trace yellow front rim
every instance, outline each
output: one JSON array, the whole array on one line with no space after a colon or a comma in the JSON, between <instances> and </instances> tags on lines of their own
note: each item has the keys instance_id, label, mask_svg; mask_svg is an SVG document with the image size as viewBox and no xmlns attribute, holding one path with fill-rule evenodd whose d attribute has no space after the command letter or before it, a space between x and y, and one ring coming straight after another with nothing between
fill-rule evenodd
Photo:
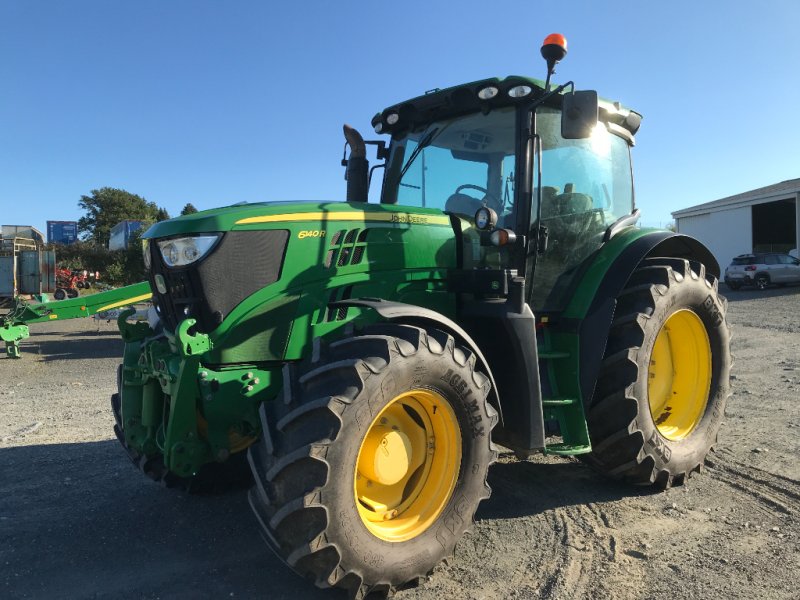
<instances>
[{"instance_id":1,"label":"yellow front rim","mask_svg":"<svg viewBox=\"0 0 800 600\"><path fill-rule=\"evenodd\" d=\"M356 464L354 488L356 506L363 523L372 534L381 539L393 542L402 542L418 536L434 523L451 497L457 481L461 460L461 437L457 418L449 403L436 391L419 389L401 394L388 403L371 424L361 444Z\"/></svg>"},{"instance_id":2,"label":"yellow front rim","mask_svg":"<svg viewBox=\"0 0 800 600\"><path fill-rule=\"evenodd\" d=\"M660 434L670 440L680 440L689 435L701 420L707 406L711 377L711 350L707 331L697 314L686 308L672 314L663 325L656 338L649 365L648 382L648 393L651 415Z\"/></svg>"}]
</instances>

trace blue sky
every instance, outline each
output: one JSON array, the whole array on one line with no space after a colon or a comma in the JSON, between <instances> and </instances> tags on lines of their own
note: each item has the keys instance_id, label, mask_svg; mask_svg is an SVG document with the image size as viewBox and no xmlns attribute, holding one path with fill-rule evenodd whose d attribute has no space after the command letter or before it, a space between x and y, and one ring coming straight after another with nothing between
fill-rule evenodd
<instances>
[{"instance_id":1,"label":"blue sky","mask_svg":"<svg viewBox=\"0 0 800 600\"><path fill-rule=\"evenodd\" d=\"M345 190L341 165L343 122L371 134L370 117L381 108L431 89L493 76L545 74L539 50L543 36L555 31L566 34L570 53L558 68L557 81L574 80L579 89L594 89L641 112L645 117L634 151L638 203L646 224L667 223L673 210L800 176L800 43L797 39L800 5L796 0L631 2L626 3L514 1L297 2L147 1L58 1L0 0L0 223L31 224L44 231L45 220L78 219L80 196L102 186L123 187L177 214L187 201L202 209L241 201L343 199Z\"/></svg>"}]
</instances>

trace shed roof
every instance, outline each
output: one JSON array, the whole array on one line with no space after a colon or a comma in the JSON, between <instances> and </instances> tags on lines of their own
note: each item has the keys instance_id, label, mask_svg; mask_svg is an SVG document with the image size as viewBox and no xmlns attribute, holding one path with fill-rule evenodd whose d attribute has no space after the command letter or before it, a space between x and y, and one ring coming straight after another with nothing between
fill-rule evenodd
<instances>
[{"instance_id":1,"label":"shed roof","mask_svg":"<svg viewBox=\"0 0 800 600\"><path fill-rule=\"evenodd\" d=\"M800 192L800 178L796 178L727 197L671 212L672 217L677 218L712 212L718 210L727 209L745 205L784 199Z\"/></svg>"}]
</instances>

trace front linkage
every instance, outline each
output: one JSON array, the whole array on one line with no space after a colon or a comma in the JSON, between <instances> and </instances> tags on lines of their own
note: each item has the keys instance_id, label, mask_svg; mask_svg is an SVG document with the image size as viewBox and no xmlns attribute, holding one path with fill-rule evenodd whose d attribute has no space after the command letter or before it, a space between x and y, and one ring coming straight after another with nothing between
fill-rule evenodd
<instances>
[{"instance_id":1,"label":"front linkage","mask_svg":"<svg viewBox=\"0 0 800 600\"><path fill-rule=\"evenodd\" d=\"M147 324L126 322L132 311L127 311L118 318L118 324L126 346L118 383L118 392L111 400L118 423L117 434L134 463L154 479L188 484L201 473L232 458L243 463L244 450L260 435L260 423L257 410L261 395L275 385L275 372L253 366L213 369L201 363L201 356L213 348L208 335L194 331L195 319L182 320L174 335L153 332Z\"/></svg>"}]
</instances>

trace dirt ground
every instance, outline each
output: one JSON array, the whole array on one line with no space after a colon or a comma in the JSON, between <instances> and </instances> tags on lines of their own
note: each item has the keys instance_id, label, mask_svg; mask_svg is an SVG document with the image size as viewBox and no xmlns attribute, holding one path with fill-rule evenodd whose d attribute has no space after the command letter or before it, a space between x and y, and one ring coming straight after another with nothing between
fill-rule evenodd
<instances>
[{"instance_id":1,"label":"dirt ground","mask_svg":"<svg viewBox=\"0 0 800 600\"><path fill-rule=\"evenodd\" d=\"M735 358L733 390L716 452L710 455L705 473L666 493L612 483L575 460L536 456L524 462L504 454L489 476L494 495L480 507L474 532L459 544L455 558L416 588L398 593L397 599L650 598L656 599L799 598L800 578L800 287L770 290L727 292ZM122 347L114 325L88 319L31 326L33 336L22 345L23 360L0 359L0 598L271 598L338 598L336 594L318 590L291 573L264 546L243 492L212 498L193 497L157 486L131 467L113 436L109 400Z\"/></svg>"}]
</instances>

